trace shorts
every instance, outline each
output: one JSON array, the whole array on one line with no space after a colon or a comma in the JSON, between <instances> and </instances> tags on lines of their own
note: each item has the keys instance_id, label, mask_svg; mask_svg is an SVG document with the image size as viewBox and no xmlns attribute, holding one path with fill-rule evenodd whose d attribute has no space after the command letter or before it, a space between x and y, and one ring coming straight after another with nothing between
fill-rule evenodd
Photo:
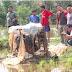
<instances>
[{"instance_id":1,"label":"shorts","mask_svg":"<svg viewBox=\"0 0 72 72\"><path fill-rule=\"evenodd\" d=\"M45 31L48 32L50 31L50 27L49 26L45 26Z\"/></svg>"}]
</instances>

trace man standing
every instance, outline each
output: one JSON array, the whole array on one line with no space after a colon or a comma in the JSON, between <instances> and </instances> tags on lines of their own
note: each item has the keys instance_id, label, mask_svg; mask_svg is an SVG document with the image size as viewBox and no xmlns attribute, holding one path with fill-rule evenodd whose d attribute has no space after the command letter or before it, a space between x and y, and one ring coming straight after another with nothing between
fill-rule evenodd
<instances>
[{"instance_id":1,"label":"man standing","mask_svg":"<svg viewBox=\"0 0 72 72\"><path fill-rule=\"evenodd\" d=\"M7 24L4 26L9 27L19 25L17 20L18 18L17 14L14 10L13 12L13 7L12 6L8 6L8 12L6 17L7 21Z\"/></svg>"},{"instance_id":2,"label":"man standing","mask_svg":"<svg viewBox=\"0 0 72 72\"><path fill-rule=\"evenodd\" d=\"M60 34L64 31L66 31L65 25L67 24L67 20L66 15L67 17L67 11L63 10L62 6L61 5L57 5L56 7L58 11L56 14L57 21L56 26L57 29L59 24L60 24ZM61 43L65 44L66 45L67 45L67 41L66 38L61 35Z\"/></svg>"},{"instance_id":3,"label":"man standing","mask_svg":"<svg viewBox=\"0 0 72 72\"><path fill-rule=\"evenodd\" d=\"M40 19L38 15L36 15L36 10L32 10L32 14L34 15L31 15L29 20L31 21L29 22L35 23L39 23Z\"/></svg>"},{"instance_id":4,"label":"man standing","mask_svg":"<svg viewBox=\"0 0 72 72\"><path fill-rule=\"evenodd\" d=\"M68 5L67 8L67 13L68 11L67 18L67 24L72 24L72 6L70 5Z\"/></svg>"},{"instance_id":5,"label":"man standing","mask_svg":"<svg viewBox=\"0 0 72 72\"><path fill-rule=\"evenodd\" d=\"M69 45L72 45L72 24L67 24L66 27L67 31L70 32L70 35L65 32L60 33L67 39L68 39L67 42Z\"/></svg>"},{"instance_id":6,"label":"man standing","mask_svg":"<svg viewBox=\"0 0 72 72\"><path fill-rule=\"evenodd\" d=\"M45 28L45 31L48 32L48 44L50 41L50 26L49 21L50 17L54 14L50 12L51 11L45 10L45 6L43 5L40 6L42 13L42 21L41 22L42 26L46 27Z\"/></svg>"}]
</instances>

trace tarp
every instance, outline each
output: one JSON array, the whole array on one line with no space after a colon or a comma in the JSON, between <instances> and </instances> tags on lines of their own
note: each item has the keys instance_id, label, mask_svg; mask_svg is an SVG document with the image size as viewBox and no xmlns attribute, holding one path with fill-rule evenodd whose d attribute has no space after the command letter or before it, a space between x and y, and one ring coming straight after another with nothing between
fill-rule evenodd
<instances>
[{"instance_id":1,"label":"tarp","mask_svg":"<svg viewBox=\"0 0 72 72\"><path fill-rule=\"evenodd\" d=\"M9 58L4 59L2 62L5 64L9 64L14 65L18 64L22 61L24 60L26 52L25 47L25 45L23 39L23 35L21 34L20 42L18 55L17 57ZM12 36L13 38L13 34L12 32Z\"/></svg>"},{"instance_id":2,"label":"tarp","mask_svg":"<svg viewBox=\"0 0 72 72\"><path fill-rule=\"evenodd\" d=\"M42 26L40 23L30 23L28 24L27 24L23 26L14 26L10 27L8 33L15 32L15 30L20 29L24 30L26 32L30 35L35 36L35 34L37 34L39 29L43 27Z\"/></svg>"}]
</instances>

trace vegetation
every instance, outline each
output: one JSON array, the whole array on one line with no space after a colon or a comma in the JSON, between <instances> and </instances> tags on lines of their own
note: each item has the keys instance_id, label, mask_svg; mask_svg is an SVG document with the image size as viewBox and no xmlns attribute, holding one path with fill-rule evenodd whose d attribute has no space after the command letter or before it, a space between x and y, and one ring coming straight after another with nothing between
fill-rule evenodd
<instances>
[{"instance_id":1,"label":"vegetation","mask_svg":"<svg viewBox=\"0 0 72 72\"><path fill-rule=\"evenodd\" d=\"M45 4L46 5L46 9L47 9L54 13L54 15L51 19L50 21L51 27L54 27L54 24L56 24L56 11L57 13L56 8L56 4L61 4L64 8L65 10L68 4L72 4L72 1L42 1L44 2L40 1L18 1L20 2L14 1L2 1L3 4L0 3L0 33L2 29L2 32L4 28L6 31L5 30L6 37L4 38L3 39L0 35L0 51L1 49L0 54L0 58L6 56L8 53L9 42L8 41L8 34L7 32L8 30L1 26L5 26L6 20L7 7L10 5L11 5L15 8L14 9L17 13L19 17L19 23L22 25L29 23L29 17L32 13L32 11L31 13L32 9L36 9L37 11L37 13L40 17L41 20L41 15L40 6L41 4ZM42 58L42 59L37 62L39 63L33 64L35 65L31 64L29 66L29 72L38 72L38 71L40 72L49 72L51 69L58 68L56 67L61 66L62 71L64 72L69 71L71 72L72 70L72 50L71 46L68 46L67 50L60 55L57 59L57 60L54 58L48 58L47 56ZM51 39L51 43L48 45L54 45L52 44L57 45L60 41L60 37L55 37L55 39ZM23 67L19 66L20 72L22 72L22 68ZM37 71L35 70L39 70Z\"/></svg>"},{"instance_id":2,"label":"vegetation","mask_svg":"<svg viewBox=\"0 0 72 72\"><path fill-rule=\"evenodd\" d=\"M8 9L7 9L9 5L12 5L14 9L17 13L19 17L19 23L22 25L29 23L29 18L32 13L32 9L36 9L37 11L37 13L40 17L40 21L41 19L41 15L40 6L41 4L45 4L46 8L47 9L54 13L54 16L51 18L50 23L50 24L55 25L56 23L56 11L57 13L56 6L57 4L61 4L65 10L68 4L72 4L72 1L53 1L55 0L51 1L14 1L8 0L10 1L2 1L2 3L0 3L0 26L5 26L6 20L6 15L8 11Z\"/></svg>"}]
</instances>

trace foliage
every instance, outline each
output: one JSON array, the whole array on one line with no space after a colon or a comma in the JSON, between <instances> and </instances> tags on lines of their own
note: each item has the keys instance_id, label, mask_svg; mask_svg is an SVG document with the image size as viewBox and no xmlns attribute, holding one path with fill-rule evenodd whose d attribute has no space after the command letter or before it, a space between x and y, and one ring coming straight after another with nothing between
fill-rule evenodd
<instances>
[{"instance_id":1,"label":"foliage","mask_svg":"<svg viewBox=\"0 0 72 72\"><path fill-rule=\"evenodd\" d=\"M31 15L31 11L29 11L30 9L30 7L25 7L24 5L20 5L19 7L18 5L17 11L18 17L19 15L19 20L20 24L25 24L29 23L29 16Z\"/></svg>"},{"instance_id":2,"label":"foliage","mask_svg":"<svg viewBox=\"0 0 72 72\"><path fill-rule=\"evenodd\" d=\"M29 18L31 14L32 16L32 9L36 9L37 11L38 16L39 15L41 11L40 12L40 7L35 5L36 4L32 4L35 2L31 1L21 1L23 2L19 2L17 8L17 13L19 17L19 20L20 24L28 24L29 22Z\"/></svg>"},{"instance_id":3,"label":"foliage","mask_svg":"<svg viewBox=\"0 0 72 72\"><path fill-rule=\"evenodd\" d=\"M53 15L53 17L50 19L50 24L52 24L53 25L54 24L55 25L56 24L56 12L57 12L56 7L57 4L61 4L66 11L66 8L68 4L72 4L72 1L55 1L55 0L52 1L20 1L18 2L18 1L11 1L11 0L8 1L2 1L3 4L2 5L0 5L1 7L0 7L0 11L2 11L1 14L0 14L2 17L0 17L0 21L2 22L0 23L2 26L4 26L5 22L6 19L5 19L6 14L8 12L8 9L7 8L9 5L12 5L15 11L16 10L16 12L18 13L18 16L19 16L19 23L22 25L29 23L29 18L32 13L31 11L32 11L32 9L36 9L37 10L37 14L40 16L40 21L41 21L41 11L40 11L40 6L41 4L45 4L46 7L46 9L50 10L51 12L53 12L54 15ZM4 13L4 14L3 13ZM2 18L3 17L3 18Z\"/></svg>"},{"instance_id":4,"label":"foliage","mask_svg":"<svg viewBox=\"0 0 72 72\"><path fill-rule=\"evenodd\" d=\"M5 47L9 47L9 45L8 38L4 38L6 39L0 39L0 46L1 48Z\"/></svg>"},{"instance_id":5,"label":"foliage","mask_svg":"<svg viewBox=\"0 0 72 72\"><path fill-rule=\"evenodd\" d=\"M6 26L5 25L6 14L2 12L0 14L0 27L2 26Z\"/></svg>"},{"instance_id":6,"label":"foliage","mask_svg":"<svg viewBox=\"0 0 72 72\"><path fill-rule=\"evenodd\" d=\"M7 13L8 11L8 6L12 6L11 5L13 6L12 1L2 1L3 5L4 12Z\"/></svg>"}]
</instances>

